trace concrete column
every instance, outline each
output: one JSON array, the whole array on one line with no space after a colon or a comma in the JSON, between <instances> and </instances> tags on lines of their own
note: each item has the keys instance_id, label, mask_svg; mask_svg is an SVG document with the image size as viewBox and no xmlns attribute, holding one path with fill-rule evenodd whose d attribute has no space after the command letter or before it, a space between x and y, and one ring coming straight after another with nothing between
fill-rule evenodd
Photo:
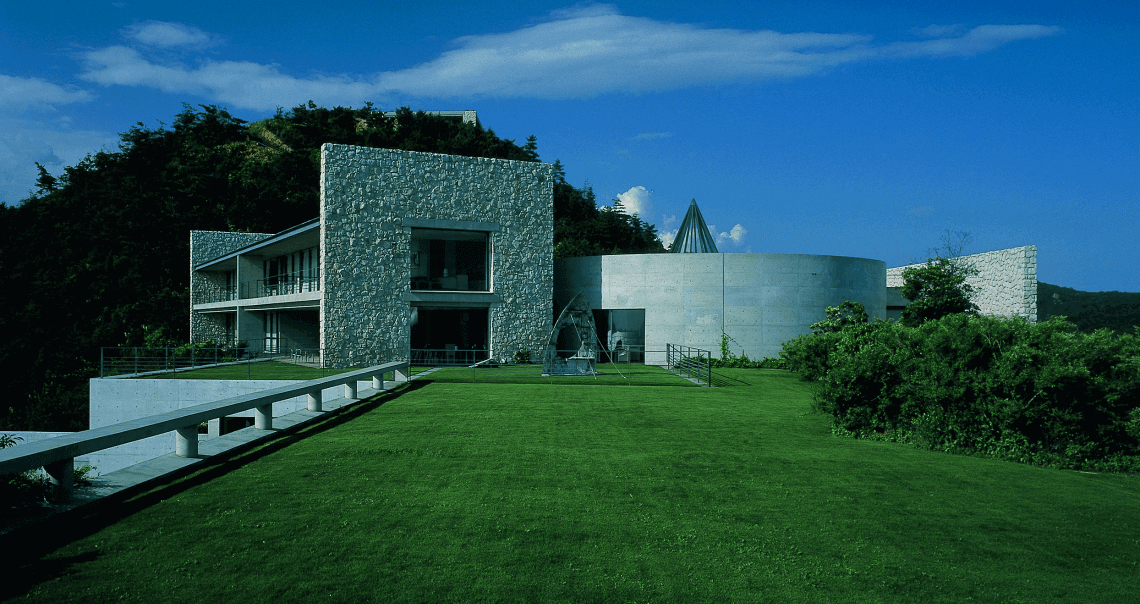
<instances>
[{"instance_id":1,"label":"concrete column","mask_svg":"<svg viewBox=\"0 0 1140 604\"><path fill-rule=\"evenodd\" d=\"M322 411L322 390L316 390L316 391L308 393L307 398L307 409L310 411Z\"/></svg>"},{"instance_id":2,"label":"concrete column","mask_svg":"<svg viewBox=\"0 0 1140 604\"><path fill-rule=\"evenodd\" d=\"M176 455L180 457L196 457L198 454L198 426L195 425L187 427L176 429Z\"/></svg>"},{"instance_id":3,"label":"concrete column","mask_svg":"<svg viewBox=\"0 0 1140 604\"><path fill-rule=\"evenodd\" d=\"M379 375L374 375L372 378L372 386L374 390L381 391L383 390L383 374Z\"/></svg>"},{"instance_id":4,"label":"concrete column","mask_svg":"<svg viewBox=\"0 0 1140 604\"><path fill-rule=\"evenodd\" d=\"M358 383L355 381L344 384L344 397L349 400L356 400L358 397Z\"/></svg>"},{"instance_id":5,"label":"concrete column","mask_svg":"<svg viewBox=\"0 0 1140 604\"><path fill-rule=\"evenodd\" d=\"M212 439L212 438L216 438L221 436L221 430L222 418L216 418L208 421L208 437Z\"/></svg>"},{"instance_id":6,"label":"concrete column","mask_svg":"<svg viewBox=\"0 0 1140 604\"><path fill-rule=\"evenodd\" d=\"M409 366L405 365L401 368L399 367L394 370L394 381L399 382L408 382Z\"/></svg>"},{"instance_id":7,"label":"concrete column","mask_svg":"<svg viewBox=\"0 0 1140 604\"><path fill-rule=\"evenodd\" d=\"M273 403L267 404L254 408L254 428L262 430L271 430L273 425Z\"/></svg>"},{"instance_id":8,"label":"concrete column","mask_svg":"<svg viewBox=\"0 0 1140 604\"><path fill-rule=\"evenodd\" d=\"M44 469L48 476L51 483L55 487L53 497L55 501L60 503L68 501L70 498L74 483L74 458L68 458L45 465Z\"/></svg>"},{"instance_id":9,"label":"concrete column","mask_svg":"<svg viewBox=\"0 0 1140 604\"><path fill-rule=\"evenodd\" d=\"M249 311L239 308L236 314L235 337L239 340L247 341L249 345L248 353L253 354L264 352L265 325L264 320L264 313Z\"/></svg>"}]
</instances>

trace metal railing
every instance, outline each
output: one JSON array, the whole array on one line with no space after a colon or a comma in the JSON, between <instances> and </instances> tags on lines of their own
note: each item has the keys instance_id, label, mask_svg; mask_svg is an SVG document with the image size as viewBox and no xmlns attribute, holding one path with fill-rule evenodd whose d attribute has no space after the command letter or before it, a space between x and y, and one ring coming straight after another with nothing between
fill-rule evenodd
<instances>
[{"instance_id":1,"label":"metal railing","mask_svg":"<svg viewBox=\"0 0 1140 604\"><path fill-rule=\"evenodd\" d=\"M359 382L371 380L373 389L382 390L384 374L392 372L396 382L408 380L408 361L396 361L359 370L185 408L0 450L0 475L21 472L42 467L55 484L61 499L67 499L73 486L74 462L76 457L169 432L175 431L174 450L179 457L196 457L198 452L198 427L200 423L254 409L254 428L267 431L273 429L273 403L307 394L307 411L322 411L323 389L344 385L344 399L357 399Z\"/></svg>"},{"instance_id":2,"label":"metal railing","mask_svg":"<svg viewBox=\"0 0 1140 604\"><path fill-rule=\"evenodd\" d=\"M666 368L681 376L693 379L698 383L702 382L706 385L711 386L711 351L685 346L666 343Z\"/></svg>"},{"instance_id":3,"label":"metal railing","mask_svg":"<svg viewBox=\"0 0 1140 604\"><path fill-rule=\"evenodd\" d=\"M463 367L458 363L424 362L424 355L412 353L422 362L413 362L410 370L414 378L448 382L522 384L570 384L678 386L680 382L701 387L710 386L711 366L706 361L704 367L700 367L701 351L692 348L699 356L691 356L684 360L676 357L674 367L667 367L668 350L663 349L646 349L642 346L630 346L610 351L600 350L594 354L584 353L580 350L551 350L530 354L526 360L514 356L495 356Z\"/></svg>"},{"instance_id":4,"label":"metal railing","mask_svg":"<svg viewBox=\"0 0 1140 604\"><path fill-rule=\"evenodd\" d=\"M480 362L488 360L490 351L486 349L464 349L456 348L430 349L411 349L411 361L412 365L427 366L467 366Z\"/></svg>"},{"instance_id":5,"label":"metal railing","mask_svg":"<svg viewBox=\"0 0 1140 604\"><path fill-rule=\"evenodd\" d=\"M100 378L131 375L142 376L162 374L172 374L216 366L276 360L315 367L320 367L330 364L319 349L302 346L286 338L271 338L245 341L219 346L189 345L177 347L104 347L100 349Z\"/></svg>"},{"instance_id":6,"label":"metal railing","mask_svg":"<svg viewBox=\"0 0 1140 604\"><path fill-rule=\"evenodd\" d=\"M233 286L219 287L215 286L207 288L205 291L196 291L195 300L195 304L215 303L220 302L234 301L238 299L238 290L237 286Z\"/></svg>"},{"instance_id":7,"label":"metal railing","mask_svg":"<svg viewBox=\"0 0 1140 604\"><path fill-rule=\"evenodd\" d=\"M243 298L253 298L295 294L320 291L320 279L316 276L302 277L295 275L281 275L279 276L255 281L252 289L243 283Z\"/></svg>"}]
</instances>

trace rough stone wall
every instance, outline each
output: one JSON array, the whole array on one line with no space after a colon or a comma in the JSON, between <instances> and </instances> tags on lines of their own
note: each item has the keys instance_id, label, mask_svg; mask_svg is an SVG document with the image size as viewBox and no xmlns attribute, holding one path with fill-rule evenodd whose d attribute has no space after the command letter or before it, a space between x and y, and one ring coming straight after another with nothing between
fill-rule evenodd
<instances>
[{"instance_id":1,"label":"rough stone wall","mask_svg":"<svg viewBox=\"0 0 1140 604\"><path fill-rule=\"evenodd\" d=\"M193 268L199 264L258 242L273 235L260 233L241 233L206 231L190 231L190 338L191 342L200 342L211 340L221 343L227 336L224 323L219 317L194 313L193 305L211 300L211 296L224 289L224 281L219 281L218 276L207 273L197 273Z\"/></svg>"},{"instance_id":2,"label":"rough stone wall","mask_svg":"<svg viewBox=\"0 0 1140 604\"><path fill-rule=\"evenodd\" d=\"M966 281L975 288L975 302L982 314L1008 317L1019 316L1036 323L1037 312L1036 246L1032 245L959 257L959 261L977 270L977 274ZM907 268L918 264L887 269L887 287L903 287L902 273Z\"/></svg>"},{"instance_id":3,"label":"rough stone wall","mask_svg":"<svg viewBox=\"0 0 1140 604\"><path fill-rule=\"evenodd\" d=\"M547 164L326 144L322 146L321 215L321 343L326 363L347 366L408 358L410 331L410 304L403 296L410 291L410 227L404 226L403 219L420 219L496 223L499 230L491 232L493 294L499 299L489 309L492 356L502 358L521 348L540 350L552 326L553 254L553 168Z\"/></svg>"}]
</instances>

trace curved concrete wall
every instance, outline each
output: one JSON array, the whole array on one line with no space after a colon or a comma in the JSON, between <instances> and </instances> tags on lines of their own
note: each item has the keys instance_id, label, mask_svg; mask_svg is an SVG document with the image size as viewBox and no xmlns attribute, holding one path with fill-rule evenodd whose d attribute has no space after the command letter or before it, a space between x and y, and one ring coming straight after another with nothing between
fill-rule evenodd
<instances>
[{"instance_id":1,"label":"curved concrete wall","mask_svg":"<svg viewBox=\"0 0 1140 604\"><path fill-rule=\"evenodd\" d=\"M746 353L750 358L776 357L784 341L810 331L810 325L824 318L825 309L848 300L864 303L871 318L886 318L886 266L883 261L839 256L734 253L730 254L661 254L596 256L555 260L555 299L563 306L579 291L584 291L593 309L645 309L646 362L659 362L660 356L649 352L664 350L666 342L706 349L719 356L722 331L736 341L729 344L733 354Z\"/></svg>"}]
</instances>

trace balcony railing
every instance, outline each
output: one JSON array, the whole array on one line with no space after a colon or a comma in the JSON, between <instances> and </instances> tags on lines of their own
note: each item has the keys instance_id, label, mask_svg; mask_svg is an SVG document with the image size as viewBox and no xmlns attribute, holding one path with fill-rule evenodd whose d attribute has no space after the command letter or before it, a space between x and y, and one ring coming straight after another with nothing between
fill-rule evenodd
<instances>
[{"instance_id":1,"label":"balcony railing","mask_svg":"<svg viewBox=\"0 0 1140 604\"><path fill-rule=\"evenodd\" d=\"M219 287L215 286L203 288L206 291L197 290L195 293L195 303L198 304L223 302L237 300L238 288L234 286Z\"/></svg>"},{"instance_id":2,"label":"balcony railing","mask_svg":"<svg viewBox=\"0 0 1140 604\"><path fill-rule=\"evenodd\" d=\"M280 276L255 281L252 288L248 288L248 284L243 284L243 298L253 298L295 294L320 291L320 278L315 276L301 277L297 275L280 275Z\"/></svg>"}]
</instances>

